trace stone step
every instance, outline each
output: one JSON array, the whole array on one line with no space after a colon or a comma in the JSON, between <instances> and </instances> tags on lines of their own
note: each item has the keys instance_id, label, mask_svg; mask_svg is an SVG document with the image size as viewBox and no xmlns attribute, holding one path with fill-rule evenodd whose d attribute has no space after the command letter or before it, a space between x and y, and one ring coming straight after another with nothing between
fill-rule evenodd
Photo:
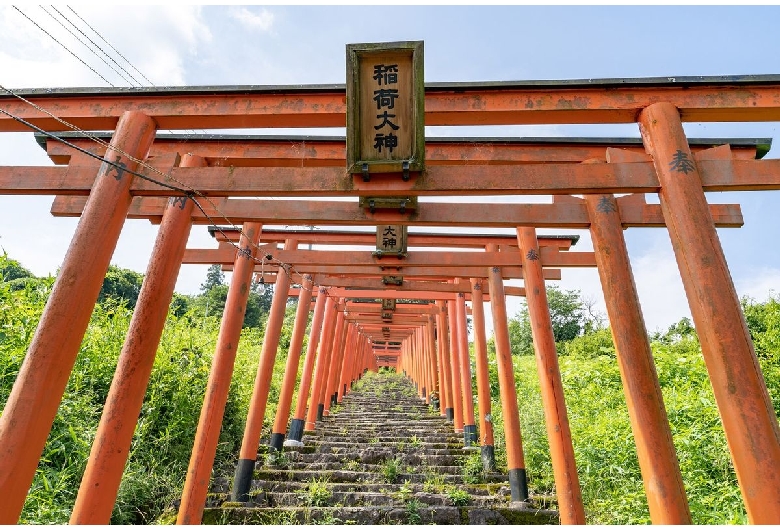
<instances>
[{"instance_id":1,"label":"stone step","mask_svg":"<svg viewBox=\"0 0 780 530\"><path fill-rule=\"evenodd\" d=\"M261 444L247 503L228 502L231 481L229 477L214 479L202 523L209 524L552 524L558 523L558 513L549 509L549 498L534 495L528 503L511 503L507 476L497 473L465 476L463 466L468 456L478 455L478 447L465 448L463 434L454 432L452 424L417 396L409 381L391 373L372 376L351 393L322 420L317 422L314 431L304 433L302 448L286 448L280 454Z\"/></svg>"},{"instance_id":2,"label":"stone step","mask_svg":"<svg viewBox=\"0 0 780 530\"><path fill-rule=\"evenodd\" d=\"M314 480L326 480L334 482L348 482L381 483L386 482L385 475L379 472L372 472L337 470L312 470L290 469L275 469L263 468L254 470L254 479L265 480L295 481L302 482ZM423 483L427 477L425 473L415 473L397 472L392 482L401 483L408 481L419 483ZM458 484L463 482L463 476L459 474L441 474L436 477L446 484ZM485 482L506 482L506 475L496 474L483 474L482 477Z\"/></svg>"},{"instance_id":3,"label":"stone step","mask_svg":"<svg viewBox=\"0 0 780 530\"><path fill-rule=\"evenodd\" d=\"M343 469L345 465L366 464L379 463L387 459L384 453L365 453L364 450L358 450L350 454L315 453L301 454L297 455L294 461L304 463L313 463L328 462L340 464ZM399 457L402 463L419 463L424 462L429 465L438 466L451 466L458 465L459 461L464 457L461 456L448 454L422 454L413 447L407 448L404 452L393 451L389 454Z\"/></svg>"},{"instance_id":4,"label":"stone step","mask_svg":"<svg viewBox=\"0 0 780 530\"><path fill-rule=\"evenodd\" d=\"M504 498L508 500L510 493L508 485L504 483L466 484L459 484L449 485L442 482L437 478L432 478L422 483L396 483L392 484L376 483L335 482L332 478L326 485L334 492L367 492L380 493L384 491L395 492L403 488L411 488L412 493L429 492L435 493L444 491L455 487L474 496L490 496ZM256 492L291 492L308 487L311 482L303 482L287 481L283 482L271 480L254 480L251 485ZM221 493L229 494L229 488L225 487ZM541 498L540 503L545 502Z\"/></svg>"},{"instance_id":5,"label":"stone step","mask_svg":"<svg viewBox=\"0 0 780 530\"><path fill-rule=\"evenodd\" d=\"M400 524L465 524L474 525L497 524L558 524L558 512L525 508L465 508L444 506L428 507L419 502L408 502L404 507L392 506L348 507L316 507L252 508L238 507L208 508L204 511L203 524L268 524L272 525L291 524L343 524L347 521L359 525Z\"/></svg>"}]
</instances>

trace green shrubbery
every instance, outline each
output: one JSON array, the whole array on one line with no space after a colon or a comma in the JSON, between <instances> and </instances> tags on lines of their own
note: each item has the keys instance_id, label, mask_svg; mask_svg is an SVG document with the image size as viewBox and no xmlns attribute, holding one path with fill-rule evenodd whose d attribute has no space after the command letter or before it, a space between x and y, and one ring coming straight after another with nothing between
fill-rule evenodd
<instances>
[{"instance_id":1,"label":"green shrubbery","mask_svg":"<svg viewBox=\"0 0 780 530\"><path fill-rule=\"evenodd\" d=\"M599 329L558 344L559 360L580 481L589 523L612 524L649 523L649 514L619 372L609 329ZM694 523L701 524L725 524L746 522L745 512L697 337L689 319L683 319L664 333L655 333L652 338L653 354ZM535 360L529 356L513 356L526 464L531 490L537 493L554 493L554 485ZM780 305L780 297L775 296L762 303L744 299L743 306L759 359L776 411L780 411ZM503 424L499 407L495 407L492 414L497 436L497 456L500 464L505 465L503 450ZM495 359L491 358L490 372L494 403L499 402Z\"/></svg>"},{"instance_id":2,"label":"green shrubbery","mask_svg":"<svg viewBox=\"0 0 780 530\"><path fill-rule=\"evenodd\" d=\"M129 524L150 522L180 494L185 477L216 340L220 315L213 313L206 318L195 303L186 311L168 318L158 351L111 522ZM21 517L20 523L67 523L71 511L132 313L127 301L106 296L95 308ZM0 256L0 272L11 281L0 281L0 407L6 402L54 280L50 278L35 278L7 256ZM231 475L241 439L262 341L262 332L253 326L243 330L214 469ZM275 368L272 394L277 395L287 351L282 344ZM268 422L275 411L275 401L269 401Z\"/></svg>"}]
</instances>

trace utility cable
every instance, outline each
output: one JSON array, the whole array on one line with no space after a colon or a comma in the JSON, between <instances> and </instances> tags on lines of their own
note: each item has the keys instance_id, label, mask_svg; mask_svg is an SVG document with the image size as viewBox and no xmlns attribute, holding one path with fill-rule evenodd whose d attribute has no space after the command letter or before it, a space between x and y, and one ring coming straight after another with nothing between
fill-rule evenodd
<instances>
[{"instance_id":1,"label":"utility cable","mask_svg":"<svg viewBox=\"0 0 780 530\"><path fill-rule=\"evenodd\" d=\"M71 7L67 6L74 15L78 18L104 42L137 72L151 87L155 85L123 55L108 41L95 29L87 22Z\"/></svg>"},{"instance_id":2,"label":"utility cable","mask_svg":"<svg viewBox=\"0 0 780 530\"><path fill-rule=\"evenodd\" d=\"M63 48L74 57L83 64L104 81L109 85L115 88L117 87L110 82L110 81L103 76L96 70L68 48L58 40L50 33L42 27L36 22L16 6L11 6L20 13L29 21L37 27Z\"/></svg>"},{"instance_id":3,"label":"utility cable","mask_svg":"<svg viewBox=\"0 0 780 530\"><path fill-rule=\"evenodd\" d=\"M130 86L134 86L134 83L108 62L69 28L63 24L61 20L57 18L43 6L41 5L41 9L45 12L73 37L99 59L107 66L124 80ZM116 63L108 54L98 46L77 27L54 6L50 6L58 15L90 41L101 53ZM139 85L138 81L134 79L135 83Z\"/></svg>"},{"instance_id":4,"label":"utility cable","mask_svg":"<svg viewBox=\"0 0 780 530\"><path fill-rule=\"evenodd\" d=\"M230 226L232 230L237 231L241 236L245 236L251 246L257 250L264 251L260 246L252 242L241 227L231 221L214 203L208 196L186 184L150 165L144 161L130 155L121 149L111 145L100 139L53 115L47 111L0 85L0 88L16 96L56 119L62 123L74 128L86 136L109 149L118 153L147 169L159 174L168 180L172 180L184 187L180 187L158 180L136 171L128 169L116 163L89 151L39 127L3 109L0 112L20 123L48 137L56 140L81 153L156 185L175 191L192 200L194 204L213 226L238 253L262 265L266 261L277 263L280 267L284 268L288 275L291 271L302 278L303 274L298 271L291 265L274 258L271 254L265 254L259 259L250 255L249 248L243 249L231 240L224 231L206 211L195 197L205 199Z\"/></svg>"}]
</instances>

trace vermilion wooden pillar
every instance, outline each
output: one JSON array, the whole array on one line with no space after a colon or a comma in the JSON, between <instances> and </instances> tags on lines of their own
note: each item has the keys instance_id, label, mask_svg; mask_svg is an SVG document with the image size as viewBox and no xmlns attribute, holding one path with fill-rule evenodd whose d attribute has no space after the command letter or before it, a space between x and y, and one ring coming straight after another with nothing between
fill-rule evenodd
<instances>
[{"instance_id":1,"label":"vermilion wooden pillar","mask_svg":"<svg viewBox=\"0 0 780 530\"><path fill-rule=\"evenodd\" d=\"M449 334L450 341L448 352L450 356L451 363L453 398L454 420L454 428L455 432L459 433L463 432L464 420L461 377L460 370L460 360L458 343L456 310L454 301L450 300L447 304L448 320L450 333Z\"/></svg>"},{"instance_id":2,"label":"vermilion wooden pillar","mask_svg":"<svg viewBox=\"0 0 780 530\"><path fill-rule=\"evenodd\" d=\"M320 286L317 296L306 355L304 361L304 366L298 390L298 396L295 410L284 446L301 447L306 413L306 404L308 400L310 387L312 386L312 378L317 348L322 328L323 319L325 312L325 304L327 299L326 290Z\"/></svg>"},{"instance_id":3,"label":"vermilion wooden pillar","mask_svg":"<svg viewBox=\"0 0 780 530\"><path fill-rule=\"evenodd\" d=\"M656 524L691 524L691 517L657 375L623 235L618 204L613 195L586 195L585 199L591 222L590 230L622 380L652 522Z\"/></svg>"},{"instance_id":4,"label":"vermilion wooden pillar","mask_svg":"<svg viewBox=\"0 0 780 530\"><path fill-rule=\"evenodd\" d=\"M327 297L322 331L310 399L306 420L305 431L313 431L315 428L315 423L317 419L321 419L324 406L320 401L320 397L322 393L322 387L324 384L329 366L333 335L335 329L337 306L337 300Z\"/></svg>"},{"instance_id":5,"label":"vermilion wooden pillar","mask_svg":"<svg viewBox=\"0 0 780 530\"><path fill-rule=\"evenodd\" d=\"M283 382L279 397L279 402L269 444L274 449L278 451L282 450L296 380L305 331L307 326L313 287L311 275L304 275L301 286L291 340L289 347Z\"/></svg>"},{"instance_id":6,"label":"vermilion wooden pillar","mask_svg":"<svg viewBox=\"0 0 780 530\"><path fill-rule=\"evenodd\" d=\"M430 393L435 393L438 399L440 399L440 388L438 376L438 362L435 341L435 321L433 315L428 315L428 323L424 330L424 336L429 357L430 389Z\"/></svg>"},{"instance_id":7,"label":"vermilion wooden pillar","mask_svg":"<svg viewBox=\"0 0 780 530\"><path fill-rule=\"evenodd\" d=\"M487 352L483 299L482 280L474 278L471 282L472 290L472 310L474 337L474 344L476 367L477 388L480 434L480 447L484 471L495 471L495 459L493 429L491 409L491 399Z\"/></svg>"},{"instance_id":8,"label":"vermilion wooden pillar","mask_svg":"<svg viewBox=\"0 0 780 530\"><path fill-rule=\"evenodd\" d=\"M261 225L254 223L245 223L239 245L242 251L237 253L214 355L194 442L176 524L200 524L205 503L209 483L230 386L239 339L245 315L245 309L255 263L256 246L260 235Z\"/></svg>"},{"instance_id":9,"label":"vermilion wooden pillar","mask_svg":"<svg viewBox=\"0 0 780 530\"><path fill-rule=\"evenodd\" d=\"M250 488L266 409L269 390L288 298L291 280L289 270L281 265L278 271L274 289L274 294L266 325L264 338L244 432L233 484L232 499L239 502L247 502ZM294 239L287 239L284 245L284 250L295 250L299 243Z\"/></svg>"},{"instance_id":10,"label":"vermilion wooden pillar","mask_svg":"<svg viewBox=\"0 0 780 530\"><path fill-rule=\"evenodd\" d=\"M563 391L554 338L553 334L540 258L540 252L534 228L518 227L517 232L522 261L527 303L533 338L551 457L562 524L585 524L585 517Z\"/></svg>"},{"instance_id":11,"label":"vermilion wooden pillar","mask_svg":"<svg viewBox=\"0 0 780 530\"><path fill-rule=\"evenodd\" d=\"M639 114L639 126L647 151L652 157L660 185L659 197L706 364L750 522L754 524L780 524L780 437L777 418L755 355L753 346L702 187L700 175L684 134L678 110L670 103L654 103Z\"/></svg>"},{"instance_id":12,"label":"vermilion wooden pillar","mask_svg":"<svg viewBox=\"0 0 780 530\"><path fill-rule=\"evenodd\" d=\"M494 324L494 332L496 351L497 368L504 426L507 457L507 466L512 502L525 502L528 498L528 489L522 442L514 374L507 324L507 316L502 274L500 267L491 267L488 275L491 308ZM496 245L487 245L487 250L494 253L497 249Z\"/></svg>"},{"instance_id":13,"label":"vermilion wooden pillar","mask_svg":"<svg viewBox=\"0 0 780 530\"><path fill-rule=\"evenodd\" d=\"M330 366L327 375L326 384L323 388L323 393L320 399L323 406L322 416L329 416L329 409L335 399L334 394L338 379L338 373L341 367L341 362L343 351L344 334L346 330L345 316L344 311L339 311L337 315L332 349ZM344 307L344 300L342 297L339 301L339 307Z\"/></svg>"},{"instance_id":14,"label":"vermilion wooden pillar","mask_svg":"<svg viewBox=\"0 0 780 530\"><path fill-rule=\"evenodd\" d=\"M355 362L357 351L359 344L359 337L357 333L357 329L354 324L350 324L348 328L344 354L337 389L337 403L341 403L344 396L347 393L351 375L351 370Z\"/></svg>"},{"instance_id":15,"label":"vermilion wooden pillar","mask_svg":"<svg viewBox=\"0 0 780 530\"><path fill-rule=\"evenodd\" d=\"M141 408L186 246L191 226L192 200L184 196L169 199L158 233L128 331L101 417L70 520L70 524L105 524L109 523ZM207 166L203 158L185 154L180 163L182 167Z\"/></svg>"},{"instance_id":16,"label":"vermilion wooden pillar","mask_svg":"<svg viewBox=\"0 0 780 530\"><path fill-rule=\"evenodd\" d=\"M472 386L472 378L468 345L467 327L465 305L465 293L458 293L455 303L457 324L458 331L457 335L458 348L460 363L461 382L463 406L464 436L464 445L468 447L477 441L476 425L474 415L474 404Z\"/></svg>"},{"instance_id":17,"label":"vermilion wooden pillar","mask_svg":"<svg viewBox=\"0 0 780 530\"><path fill-rule=\"evenodd\" d=\"M449 351L448 346L449 340L448 335L447 316L445 302L440 300L436 302L436 306L440 309L437 315L437 343L442 371L441 381L442 387L442 400L444 413L448 421L452 422L454 418L452 387L452 380Z\"/></svg>"},{"instance_id":18,"label":"vermilion wooden pillar","mask_svg":"<svg viewBox=\"0 0 780 530\"><path fill-rule=\"evenodd\" d=\"M13 524L17 522L65 389L131 202L130 187L134 177L122 169L103 162L98 172L88 200L29 348L0 418L0 524ZM129 170L136 170L138 165L117 149L139 160L144 158L155 136L155 124L150 118L140 112L126 112L120 118L105 158Z\"/></svg>"}]
</instances>

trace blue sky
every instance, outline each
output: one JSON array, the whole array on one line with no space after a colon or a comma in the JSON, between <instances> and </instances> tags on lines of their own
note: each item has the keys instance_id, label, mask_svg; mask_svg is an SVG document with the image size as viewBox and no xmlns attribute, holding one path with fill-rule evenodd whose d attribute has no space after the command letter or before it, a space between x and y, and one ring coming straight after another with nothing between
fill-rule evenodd
<instances>
[{"instance_id":1,"label":"blue sky","mask_svg":"<svg viewBox=\"0 0 780 530\"><path fill-rule=\"evenodd\" d=\"M96 6L74 8L157 85L186 85L344 83L346 43L424 39L426 81L472 81L751 74L780 74L779 7L624 7L618 6L382 7L136 6L131 9ZM780 252L776 243L780 230L780 192L710 194L710 202L740 202L745 219L744 228L719 230L738 293L764 299L771 288L780 293ZM10 7L0 5L0 84L9 88L84 86L107 85ZM77 221L50 217L50 198L0 197L0 246L37 274L54 273L64 255ZM631 229L625 233L648 329L664 328L689 314L666 229ZM538 126L429 129L429 135L584 136L638 136L637 126L631 124L618 126ZM113 263L144 272L157 229L142 221L127 221ZM776 145L768 156L775 159L780 149L778 123L729 124L685 124L689 137L773 137ZM0 165L46 165L48 160L29 134L0 134ZM39 6L26 6L21 9L118 86L126 85L55 23ZM603 300L596 270L567 270L561 286L580 290L603 310ZM205 267L184 266L176 290L195 293L205 274ZM190 246L203 247L212 244L204 228L194 228ZM590 250L588 233L581 230L582 240L577 249ZM513 300L508 312L515 313L520 305ZM62 4L57 6L65 15L72 15ZM343 131L319 131L326 135Z\"/></svg>"}]
</instances>

